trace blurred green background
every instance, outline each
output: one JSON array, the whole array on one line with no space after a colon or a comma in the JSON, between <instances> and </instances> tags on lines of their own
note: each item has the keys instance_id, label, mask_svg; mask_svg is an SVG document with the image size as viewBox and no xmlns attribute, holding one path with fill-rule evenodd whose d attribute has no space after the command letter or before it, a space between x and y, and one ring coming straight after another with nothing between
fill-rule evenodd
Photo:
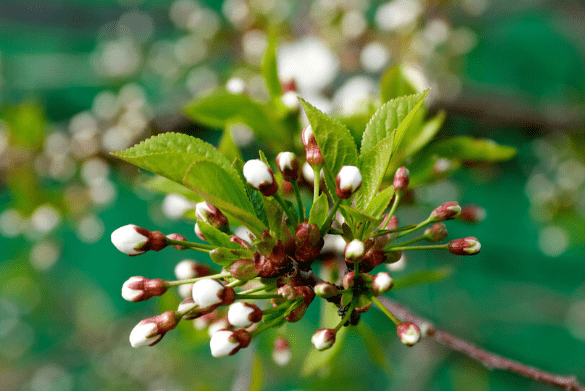
<instances>
[{"instance_id":1,"label":"blurred green background","mask_svg":"<svg viewBox=\"0 0 585 391\"><path fill-rule=\"evenodd\" d=\"M339 60L324 64L337 69L327 86L299 91L335 105L336 91L359 74L377 80L385 66L403 62L416 65L436 92L429 110L447 110L447 123L439 135L470 135L484 137L519 148L516 159L495 165L473 165L447 180L420 189L421 206L403 208L397 213L406 223L428 213L433 205L452 200L484 206L488 216L480 226L450 225L451 237L476 236L482 241L482 252L476 257L460 259L440 253L413 254L404 273L447 264L455 266L456 273L445 281L389 294L441 328L494 352L552 372L585 379L585 185L585 104L585 3L577 1L542 2L528 0L511 4L502 0L427 1L274 1L46 0L3 0L0 4L0 111L2 135L0 142L0 243L0 382L5 390L243 390L250 374L262 370L265 390L372 390L539 390L552 388L482 366L429 341L406 350L395 337L394 328L380 312L370 311L362 319L370 326L393 367L382 369L372 361L359 337L352 333L329 368L305 378L298 375L313 331L317 326L318 308L312 308L304 321L287 326L286 334L294 348L292 363L280 369L271 361L272 338L264 338L254 347L227 359L210 358L206 333L185 325L151 349L131 349L126 336L139 320L171 308L179 301L174 295L138 304L125 302L119 294L124 281L134 275L173 280L173 266L184 257L208 262L205 257L171 251L130 258L116 251L108 236L116 228L129 223L193 237L193 223L164 216L163 197L139 186L138 171L111 158L107 151L124 148L160 131L181 131L217 143L218 133L190 123L180 115L181 106L236 74L253 81L262 40L253 40L270 22L283 26L283 43L301 41L306 36L319 37ZM384 23L384 6L413 16L410 29L401 30ZM387 46L387 58L365 56L361 50L372 40ZM49 152L66 148L68 159L55 159ZM24 129L18 138L8 136L8 130ZM334 37L335 28L345 32L345 41ZM50 136L55 133L68 134L69 139ZM249 361L256 350L260 361ZM354 29L365 22L361 32Z\"/></svg>"}]
</instances>

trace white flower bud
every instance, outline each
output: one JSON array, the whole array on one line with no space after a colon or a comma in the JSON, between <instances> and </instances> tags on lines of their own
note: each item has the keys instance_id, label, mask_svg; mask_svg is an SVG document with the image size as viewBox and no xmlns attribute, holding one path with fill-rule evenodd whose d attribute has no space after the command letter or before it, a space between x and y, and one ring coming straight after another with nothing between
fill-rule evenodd
<instances>
[{"instance_id":1,"label":"white flower bud","mask_svg":"<svg viewBox=\"0 0 585 391\"><path fill-rule=\"evenodd\" d=\"M388 291L392 288L393 284L393 280L389 273L385 272L379 272L374 278L372 285L373 291L376 296L380 294L384 293Z\"/></svg>"},{"instance_id":2,"label":"white flower bud","mask_svg":"<svg viewBox=\"0 0 585 391\"><path fill-rule=\"evenodd\" d=\"M284 337L279 337L274 340L274 348L272 353L272 357L275 363L280 366L286 366L290 361L292 356L289 343Z\"/></svg>"},{"instance_id":3,"label":"white flower bud","mask_svg":"<svg viewBox=\"0 0 585 391\"><path fill-rule=\"evenodd\" d=\"M178 292L180 297L185 298L192 298L192 290L193 284L183 284L178 286Z\"/></svg>"},{"instance_id":4,"label":"white flower bud","mask_svg":"<svg viewBox=\"0 0 585 391\"><path fill-rule=\"evenodd\" d=\"M362 178L361 173L358 167L354 166L343 166L339 172L336 178L336 193L338 197L345 199L349 198L354 192L358 190L362 183Z\"/></svg>"},{"instance_id":5,"label":"white flower bud","mask_svg":"<svg viewBox=\"0 0 585 391\"><path fill-rule=\"evenodd\" d=\"M134 327L130 334L129 339L132 347L137 348L135 347L149 346L161 339L162 337L158 332L157 324L153 323L149 323L141 324L140 323Z\"/></svg>"},{"instance_id":6,"label":"white flower bud","mask_svg":"<svg viewBox=\"0 0 585 391\"><path fill-rule=\"evenodd\" d=\"M256 305L241 302L237 302L230 305L228 312L228 320L230 324L236 327L248 327L257 322L261 320L262 316L262 312Z\"/></svg>"},{"instance_id":7,"label":"white flower bud","mask_svg":"<svg viewBox=\"0 0 585 391\"><path fill-rule=\"evenodd\" d=\"M214 333L210 340L210 345L211 353L213 357L222 357L230 355L232 351L233 351L239 347L239 343L232 337L233 332L228 330L221 330Z\"/></svg>"},{"instance_id":8,"label":"white flower bud","mask_svg":"<svg viewBox=\"0 0 585 391\"><path fill-rule=\"evenodd\" d=\"M194 301L198 306L202 308L206 308L212 306L221 304L222 302L221 294L223 293L224 287L222 284L215 280L211 279L204 279L198 281L194 283L192 290L192 296Z\"/></svg>"},{"instance_id":9,"label":"white flower bud","mask_svg":"<svg viewBox=\"0 0 585 391\"><path fill-rule=\"evenodd\" d=\"M282 174L284 179L288 181L294 181L298 179L299 175L299 170L300 164L298 159L294 153L290 152L282 152L277 155L276 160L277 165L279 170Z\"/></svg>"},{"instance_id":10,"label":"white flower bud","mask_svg":"<svg viewBox=\"0 0 585 391\"><path fill-rule=\"evenodd\" d=\"M297 93L293 91L289 91L289 92L284 93L281 98L281 102L282 102L284 106L291 110L295 110L299 108L300 106Z\"/></svg>"},{"instance_id":11,"label":"white flower bud","mask_svg":"<svg viewBox=\"0 0 585 391\"><path fill-rule=\"evenodd\" d=\"M174 272L176 277L180 280L195 278L198 277L196 267L198 266L196 262L188 259L184 259L178 263L175 267Z\"/></svg>"},{"instance_id":12,"label":"white flower bud","mask_svg":"<svg viewBox=\"0 0 585 391\"><path fill-rule=\"evenodd\" d=\"M404 322L397 326L397 333L402 343L408 346L412 346L420 341L421 335L419 327L412 323L408 322Z\"/></svg>"},{"instance_id":13,"label":"white flower bud","mask_svg":"<svg viewBox=\"0 0 585 391\"><path fill-rule=\"evenodd\" d=\"M345 257L347 261L352 263L359 262L363 258L365 251L365 246L363 242L358 239L354 239L346 245L344 253Z\"/></svg>"},{"instance_id":14,"label":"white flower bud","mask_svg":"<svg viewBox=\"0 0 585 391\"><path fill-rule=\"evenodd\" d=\"M210 323L208 327L208 334L210 338L218 331L227 329L231 326L226 318L222 318L220 319Z\"/></svg>"},{"instance_id":15,"label":"white flower bud","mask_svg":"<svg viewBox=\"0 0 585 391\"><path fill-rule=\"evenodd\" d=\"M258 159L254 159L246 162L243 168L243 174L249 186L253 188L261 191L264 196L271 196L277 191L278 187L274 179L272 171L264 162Z\"/></svg>"},{"instance_id":16,"label":"white flower bud","mask_svg":"<svg viewBox=\"0 0 585 391\"><path fill-rule=\"evenodd\" d=\"M246 85L245 81L243 79L236 77L232 77L227 81L226 86L226 90L231 93L234 94L241 94L245 91Z\"/></svg>"},{"instance_id":17,"label":"white flower bud","mask_svg":"<svg viewBox=\"0 0 585 391\"><path fill-rule=\"evenodd\" d=\"M143 277L136 276L130 278L123 284L122 291L122 297L126 300L132 302L141 301L142 296L144 295L144 291L141 289L133 289L130 287L134 284L143 280Z\"/></svg>"},{"instance_id":18,"label":"white flower bud","mask_svg":"<svg viewBox=\"0 0 585 391\"><path fill-rule=\"evenodd\" d=\"M336 336L336 331L333 329L319 329L312 335L311 341L317 350L322 351L330 348L334 344Z\"/></svg>"},{"instance_id":19,"label":"white flower bud","mask_svg":"<svg viewBox=\"0 0 585 391\"><path fill-rule=\"evenodd\" d=\"M129 255L137 255L146 252L139 249L148 241L149 238L137 232L137 225L129 224L115 230L111 235L111 241L119 251Z\"/></svg>"}]
</instances>

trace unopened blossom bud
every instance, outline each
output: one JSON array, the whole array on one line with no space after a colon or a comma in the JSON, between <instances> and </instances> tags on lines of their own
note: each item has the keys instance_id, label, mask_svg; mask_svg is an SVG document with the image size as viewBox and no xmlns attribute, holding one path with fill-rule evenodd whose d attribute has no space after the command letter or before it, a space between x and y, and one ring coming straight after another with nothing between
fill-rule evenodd
<instances>
[{"instance_id":1,"label":"unopened blossom bud","mask_svg":"<svg viewBox=\"0 0 585 391\"><path fill-rule=\"evenodd\" d=\"M316 349L320 351L328 349L334 344L336 337L336 330L332 329L318 329L313 335L311 339L312 344L314 345Z\"/></svg>"},{"instance_id":2,"label":"unopened blossom bud","mask_svg":"<svg viewBox=\"0 0 585 391\"><path fill-rule=\"evenodd\" d=\"M346 290L350 288L354 285L354 280L355 272L353 271L349 272L348 272L343 276L342 281L342 285L344 288Z\"/></svg>"},{"instance_id":3,"label":"unopened blossom bud","mask_svg":"<svg viewBox=\"0 0 585 391\"><path fill-rule=\"evenodd\" d=\"M202 240L203 241L207 241L205 237L201 231L200 228L196 222L194 226L194 231L198 238Z\"/></svg>"},{"instance_id":4,"label":"unopened blossom bud","mask_svg":"<svg viewBox=\"0 0 585 391\"><path fill-rule=\"evenodd\" d=\"M149 239L149 231L132 224L128 224L115 230L111 235L111 241L119 251L132 256L141 254L147 251L145 248L146 244Z\"/></svg>"},{"instance_id":5,"label":"unopened blossom bud","mask_svg":"<svg viewBox=\"0 0 585 391\"><path fill-rule=\"evenodd\" d=\"M238 77L232 77L227 81L226 86L226 90L232 94L240 94L244 93L246 88L246 84L244 80Z\"/></svg>"},{"instance_id":6,"label":"unopened blossom bud","mask_svg":"<svg viewBox=\"0 0 585 391\"><path fill-rule=\"evenodd\" d=\"M409 184L410 178L410 174L408 169L403 166L398 169L395 174L393 182L394 192L401 193L407 190Z\"/></svg>"},{"instance_id":7,"label":"unopened blossom bud","mask_svg":"<svg viewBox=\"0 0 585 391\"><path fill-rule=\"evenodd\" d=\"M288 301L292 301L297 300L303 298L302 292L301 292L297 290L292 286L288 284L287 284L278 288L277 293L277 295L282 296L283 299Z\"/></svg>"},{"instance_id":8,"label":"unopened blossom bud","mask_svg":"<svg viewBox=\"0 0 585 391\"><path fill-rule=\"evenodd\" d=\"M183 236L179 234L175 233L172 233L166 236L166 237L171 240L178 241L187 241L187 239ZM171 246L175 248L178 250L182 251L186 249L186 247L182 245L178 244L174 244Z\"/></svg>"},{"instance_id":9,"label":"unopened blossom bud","mask_svg":"<svg viewBox=\"0 0 585 391\"><path fill-rule=\"evenodd\" d=\"M291 78L282 82L282 89L283 93L291 92L296 92L297 90L297 86L295 80Z\"/></svg>"},{"instance_id":10,"label":"unopened blossom bud","mask_svg":"<svg viewBox=\"0 0 585 391\"><path fill-rule=\"evenodd\" d=\"M457 255L474 255L480 252L481 248L481 245L477 238L473 237L468 237L460 239L456 239L449 242L448 247L450 253Z\"/></svg>"},{"instance_id":11,"label":"unopened blossom bud","mask_svg":"<svg viewBox=\"0 0 585 391\"><path fill-rule=\"evenodd\" d=\"M154 296L160 296L167 291L166 281L159 279L149 279L138 275L127 280L122 287L122 296L126 301L137 302L146 300Z\"/></svg>"},{"instance_id":12,"label":"unopened blossom bud","mask_svg":"<svg viewBox=\"0 0 585 391\"><path fill-rule=\"evenodd\" d=\"M314 290L315 294L319 297L325 299L338 295L338 290L336 286L330 283L326 282L322 282L315 285Z\"/></svg>"},{"instance_id":13,"label":"unopened blossom bud","mask_svg":"<svg viewBox=\"0 0 585 391\"><path fill-rule=\"evenodd\" d=\"M295 257L298 261L305 262L311 262L320 255L325 240L321 236L319 227L315 224L310 224L306 222L300 223L295 232L295 245L296 243Z\"/></svg>"},{"instance_id":14,"label":"unopened blossom bud","mask_svg":"<svg viewBox=\"0 0 585 391\"><path fill-rule=\"evenodd\" d=\"M336 178L336 194L339 198L346 199L350 198L352 194L356 192L360 187L362 183L362 178L361 173L358 167L354 166L343 166L339 172Z\"/></svg>"},{"instance_id":15,"label":"unopened blossom bud","mask_svg":"<svg viewBox=\"0 0 585 391\"><path fill-rule=\"evenodd\" d=\"M243 329L233 331L227 330L220 330L213 334L210 341L210 346L212 357L222 357L236 354L241 348L245 348L250 344L251 338L250 333Z\"/></svg>"},{"instance_id":16,"label":"unopened blossom bud","mask_svg":"<svg viewBox=\"0 0 585 391\"><path fill-rule=\"evenodd\" d=\"M303 303L291 311L287 317L285 318L287 322L294 323L292 322L297 322L301 320L305 314L308 307L306 304Z\"/></svg>"},{"instance_id":17,"label":"unopened blossom bud","mask_svg":"<svg viewBox=\"0 0 585 391\"><path fill-rule=\"evenodd\" d=\"M372 283L372 289L375 295L377 296L388 291L392 288L394 283L392 278L390 274L386 272L381 272L376 275Z\"/></svg>"},{"instance_id":18,"label":"unopened blossom bud","mask_svg":"<svg viewBox=\"0 0 585 391\"><path fill-rule=\"evenodd\" d=\"M201 202L196 205L196 216L198 220L201 220L207 223L216 229L223 230L230 226L227 217L217 208L213 205L207 202Z\"/></svg>"},{"instance_id":19,"label":"unopened blossom bud","mask_svg":"<svg viewBox=\"0 0 585 391\"><path fill-rule=\"evenodd\" d=\"M180 297L185 298L192 298L192 290L193 284L183 284L178 286L178 293Z\"/></svg>"},{"instance_id":20,"label":"unopened blossom bud","mask_svg":"<svg viewBox=\"0 0 585 391\"><path fill-rule=\"evenodd\" d=\"M194 283L192 293L194 302L200 307L203 308L220 305L229 305L234 301L235 295L233 288L229 287L225 287L218 281L211 279L203 279Z\"/></svg>"},{"instance_id":21,"label":"unopened blossom bud","mask_svg":"<svg viewBox=\"0 0 585 391\"><path fill-rule=\"evenodd\" d=\"M291 110L297 110L300 106L300 102L299 102L297 93L293 91L288 91L282 95L280 99L284 106Z\"/></svg>"},{"instance_id":22,"label":"unopened blossom bud","mask_svg":"<svg viewBox=\"0 0 585 391\"><path fill-rule=\"evenodd\" d=\"M242 302L237 302L230 305L228 312L228 320L230 324L236 327L248 327L255 323L259 322L262 318L262 311L256 305Z\"/></svg>"},{"instance_id":23,"label":"unopened blossom bud","mask_svg":"<svg viewBox=\"0 0 585 391\"><path fill-rule=\"evenodd\" d=\"M486 213L485 209L480 206L476 205L466 205L461 208L461 213L457 218L458 220L470 223L479 223L483 221L486 217Z\"/></svg>"},{"instance_id":24,"label":"unopened blossom bud","mask_svg":"<svg viewBox=\"0 0 585 391\"><path fill-rule=\"evenodd\" d=\"M416 344L416 343L420 341L421 335L420 330L418 326L410 322L403 322L397 326L397 333L402 343L408 346L412 346Z\"/></svg>"},{"instance_id":25,"label":"unopened blossom bud","mask_svg":"<svg viewBox=\"0 0 585 391\"><path fill-rule=\"evenodd\" d=\"M199 314L195 309L197 306L192 298L192 297L185 299L181 301L177 309L177 312L181 313L185 312L189 313L183 316L184 319L195 319Z\"/></svg>"},{"instance_id":26,"label":"unopened blossom bud","mask_svg":"<svg viewBox=\"0 0 585 391\"><path fill-rule=\"evenodd\" d=\"M229 267L229 271L232 277L237 279L246 281L254 278L259 275L260 270L257 269L254 260L250 259L239 259L231 264Z\"/></svg>"},{"instance_id":27,"label":"unopened blossom bud","mask_svg":"<svg viewBox=\"0 0 585 391\"><path fill-rule=\"evenodd\" d=\"M323 166L325 162L324 158L318 145L313 131L311 125L302 130L302 142L305 147L306 155L306 161L313 167L317 166L318 167Z\"/></svg>"},{"instance_id":28,"label":"unopened blossom bud","mask_svg":"<svg viewBox=\"0 0 585 391\"><path fill-rule=\"evenodd\" d=\"M298 159L294 153L290 152L282 152L277 155L276 159L276 163L279 170L282 174L284 180L289 181L295 181L299 178L300 168L300 163Z\"/></svg>"},{"instance_id":29,"label":"unopened blossom bud","mask_svg":"<svg viewBox=\"0 0 585 391\"><path fill-rule=\"evenodd\" d=\"M279 337L274 340L274 348L272 353L272 357L275 363L281 367L286 365L290 362L291 358L291 351L289 342L283 337Z\"/></svg>"},{"instance_id":30,"label":"unopened blossom bud","mask_svg":"<svg viewBox=\"0 0 585 391\"><path fill-rule=\"evenodd\" d=\"M425 238L430 242L438 242L444 239L448 236L447 228L444 223L437 223L425 229L424 234Z\"/></svg>"},{"instance_id":31,"label":"unopened blossom bud","mask_svg":"<svg viewBox=\"0 0 585 391\"><path fill-rule=\"evenodd\" d=\"M130 334L129 339L132 347L151 346L159 342L167 332L175 328L178 323L178 319L175 312L171 311L167 311L160 315L145 319L138 323L133 329Z\"/></svg>"},{"instance_id":32,"label":"unopened blossom bud","mask_svg":"<svg viewBox=\"0 0 585 391\"><path fill-rule=\"evenodd\" d=\"M243 174L249 186L261 192L265 196L271 196L275 194L278 189L278 185L274 178L272 170L260 159L254 159L246 162L243 168Z\"/></svg>"},{"instance_id":33,"label":"unopened blossom bud","mask_svg":"<svg viewBox=\"0 0 585 391\"><path fill-rule=\"evenodd\" d=\"M364 295L360 295L357 300L355 309L353 310L357 313L363 313L368 312L372 305L372 303L371 299L368 296Z\"/></svg>"},{"instance_id":34,"label":"unopened blossom bud","mask_svg":"<svg viewBox=\"0 0 585 391\"><path fill-rule=\"evenodd\" d=\"M192 260L188 259L185 259L176 264L174 271L175 275L179 280L183 280L201 277L209 275L211 271L208 266L200 264Z\"/></svg>"},{"instance_id":35,"label":"unopened blossom bud","mask_svg":"<svg viewBox=\"0 0 585 391\"><path fill-rule=\"evenodd\" d=\"M346 245L344 252L346 262L353 263L357 263L362 260L365 253L365 246L362 241L358 239L354 239Z\"/></svg>"},{"instance_id":36,"label":"unopened blossom bud","mask_svg":"<svg viewBox=\"0 0 585 391\"><path fill-rule=\"evenodd\" d=\"M434 210L433 211L430 216L431 221L437 222L454 219L459 215L461 211L461 207L459 205L456 201L451 201L443 204Z\"/></svg>"},{"instance_id":37,"label":"unopened blossom bud","mask_svg":"<svg viewBox=\"0 0 585 391\"><path fill-rule=\"evenodd\" d=\"M388 255L388 259L390 259L390 255L394 254L398 257L394 260L394 258L392 263L388 262L387 261L386 268L390 271L403 271L406 267L407 263L407 259L405 253L401 252L389 252Z\"/></svg>"}]
</instances>

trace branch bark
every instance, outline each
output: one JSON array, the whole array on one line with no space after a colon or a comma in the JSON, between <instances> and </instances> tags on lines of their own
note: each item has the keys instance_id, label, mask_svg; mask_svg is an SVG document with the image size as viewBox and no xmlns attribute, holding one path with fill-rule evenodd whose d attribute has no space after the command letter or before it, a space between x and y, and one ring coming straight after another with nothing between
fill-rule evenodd
<instances>
[{"instance_id":1,"label":"branch bark","mask_svg":"<svg viewBox=\"0 0 585 391\"><path fill-rule=\"evenodd\" d=\"M392 312L403 321L411 322L419 326L423 335L428 338L455 351L459 352L491 369L497 369L511 372L530 379L543 383L563 388L572 391L585 391L585 387L573 376L566 377L547 372L501 356L495 354L482 349L472 344L444 331L438 329L428 321L413 314L404 307L389 299L379 296L379 300Z\"/></svg>"}]
</instances>

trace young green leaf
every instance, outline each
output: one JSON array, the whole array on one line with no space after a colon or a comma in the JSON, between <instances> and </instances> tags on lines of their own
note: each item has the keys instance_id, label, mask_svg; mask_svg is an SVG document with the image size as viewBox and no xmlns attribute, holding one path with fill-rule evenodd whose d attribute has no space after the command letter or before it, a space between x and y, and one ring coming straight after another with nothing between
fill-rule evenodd
<instances>
[{"instance_id":1,"label":"young green leaf","mask_svg":"<svg viewBox=\"0 0 585 391\"><path fill-rule=\"evenodd\" d=\"M236 249L241 247L238 244L230 241L230 236L206 223L206 222L198 219L197 224L206 241L215 246L217 246Z\"/></svg>"},{"instance_id":2,"label":"young green leaf","mask_svg":"<svg viewBox=\"0 0 585 391\"><path fill-rule=\"evenodd\" d=\"M431 183L449 176L461 166L461 162L456 159L449 159L433 154L419 153L416 158L409 167L411 174L409 187L413 188L425 183Z\"/></svg>"},{"instance_id":3,"label":"young green leaf","mask_svg":"<svg viewBox=\"0 0 585 391\"><path fill-rule=\"evenodd\" d=\"M229 160L219 152L210 144L196 138L182 134L169 132L154 136L130 148L123 151L112 152L113 155L146 170L170 179L181 184L187 171L193 162L199 160L206 160L215 163L227 173L234 181L238 182L237 174L232 168Z\"/></svg>"},{"instance_id":4,"label":"young green leaf","mask_svg":"<svg viewBox=\"0 0 585 391\"><path fill-rule=\"evenodd\" d=\"M445 266L437 268L428 270L424 270L416 272L404 277L395 279L393 290L405 288L411 286L431 283L443 280L447 278L453 274L454 270L451 266Z\"/></svg>"},{"instance_id":5,"label":"young green leaf","mask_svg":"<svg viewBox=\"0 0 585 391\"><path fill-rule=\"evenodd\" d=\"M282 89L277 71L277 54L276 33L273 27L268 36L268 44L264 53L261 66L261 72L265 80L268 91L273 98L278 98L282 93Z\"/></svg>"},{"instance_id":6,"label":"young green leaf","mask_svg":"<svg viewBox=\"0 0 585 391\"><path fill-rule=\"evenodd\" d=\"M393 186L390 186L378 193L372 200L366 209L365 213L377 218L380 218L384 212L388 207L391 200L394 195L394 190Z\"/></svg>"},{"instance_id":7,"label":"young green leaf","mask_svg":"<svg viewBox=\"0 0 585 391\"><path fill-rule=\"evenodd\" d=\"M433 139L442 126L446 117L446 113L444 111L440 111L435 117L425 122L418 132L414 132L409 135L407 134L404 141L404 151L403 155L406 157L412 156L422 149L425 146Z\"/></svg>"},{"instance_id":8,"label":"young green leaf","mask_svg":"<svg viewBox=\"0 0 585 391\"><path fill-rule=\"evenodd\" d=\"M282 231L282 221L284 213L279 203L272 199L268 197L262 197L263 206L267 217L267 221L271 231L279 238Z\"/></svg>"},{"instance_id":9,"label":"young green leaf","mask_svg":"<svg viewBox=\"0 0 585 391\"><path fill-rule=\"evenodd\" d=\"M417 92L413 85L408 81L404 75L400 65L395 65L387 70L382 77L380 90L382 103L401 96L413 94Z\"/></svg>"},{"instance_id":10,"label":"young green leaf","mask_svg":"<svg viewBox=\"0 0 585 391\"><path fill-rule=\"evenodd\" d=\"M252 251L241 248L233 249L235 248L218 247L210 252L209 255L213 262L221 266L229 266L234 262L240 259L250 259L254 256Z\"/></svg>"},{"instance_id":11,"label":"young green leaf","mask_svg":"<svg viewBox=\"0 0 585 391\"><path fill-rule=\"evenodd\" d=\"M320 227L325 221L329 210L329 206L326 194L322 193L313 204L310 211L309 224L315 224Z\"/></svg>"},{"instance_id":12,"label":"young green leaf","mask_svg":"<svg viewBox=\"0 0 585 391\"><path fill-rule=\"evenodd\" d=\"M184 111L186 115L197 123L213 128L224 129L230 123L242 123L250 127L256 135L258 139L265 141L267 144L284 148L288 148L291 144L290 138L279 122L274 119L271 112L267 106L253 100L249 96L242 94L232 94L224 90L218 90L207 96L198 99L185 106Z\"/></svg>"},{"instance_id":13,"label":"young green leaf","mask_svg":"<svg viewBox=\"0 0 585 391\"><path fill-rule=\"evenodd\" d=\"M508 146L500 145L489 139L477 139L467 136L455 137L442 141L436 143L431 146L431 152L443 156L469 161L483 161L492 162L509 160L516 155L516 149Z\"/></svg>"},{"instance_id":14,"label":"young green leaf","mask_svg":"<svg viewBox=\"0 0 585 391\"><path fill-rule=\"evenodd\" d=\"M301 102L311 125L317 142L320 148L324 158L325 164L331 175L329 181L333 180L343 165L357 165L358 157L356 145L350 132L340 121L329 116L314 107L301 98Z\"/></svg>"},{"instance_id":15,"label":"young green leaf","mask_svg":"<svg viewBox=\"0 0 585 391\"><path fill-rule=\"evenodd\" d=\"M248 227L254 234L258 236L267 229L267 225L256 217L254 207L248 198L246 192L237 175L235 180L221 166L209 161L196 161L191 166L185 175L183 183L188 187L199 194L205 200L214 205L223 212L232 216L237 219L244 225Z\"/></svg>"},{"instance_id":16,"label":"young green leaf","mask_svg":"<svg viewBox=\"0 0 585 391\"><path fill-rule=\"evenodd\" d=\"M363 210L368 209L369 204L378 191L391 158L393 149L394 135L392 134L382 140L372 149L360 157L360 161L359 166L363 180L361 188L357 191L356 198L356 207Z\"/></svg>"},{"instance_id":17,"label":"young green leaf","mask_svg":"<svg viewBox=\"0 0 585 391\"><path fill-rule=\"evenodd\" d=\"M218 148L219 152L223 154L229 161L233 161L236 159L242 159L241 153L238 147L235 143L233 139L232 133L233 125L228 124L223 133L219 143Z\"/></svg>"},{"instance_id":18,"label":"young green leaf","mask_svg":"<svg viewBox=\"0 0 585 391\"><path fill-rule=\"evenodd\" d=\"M353 219L352 224L354 226L361 222L369 221L370 222L375 222L379 220L379 218L377 218L350 206L342 204L340 206L340 210L342 210Z\"/></svg>"}]
</instances>

